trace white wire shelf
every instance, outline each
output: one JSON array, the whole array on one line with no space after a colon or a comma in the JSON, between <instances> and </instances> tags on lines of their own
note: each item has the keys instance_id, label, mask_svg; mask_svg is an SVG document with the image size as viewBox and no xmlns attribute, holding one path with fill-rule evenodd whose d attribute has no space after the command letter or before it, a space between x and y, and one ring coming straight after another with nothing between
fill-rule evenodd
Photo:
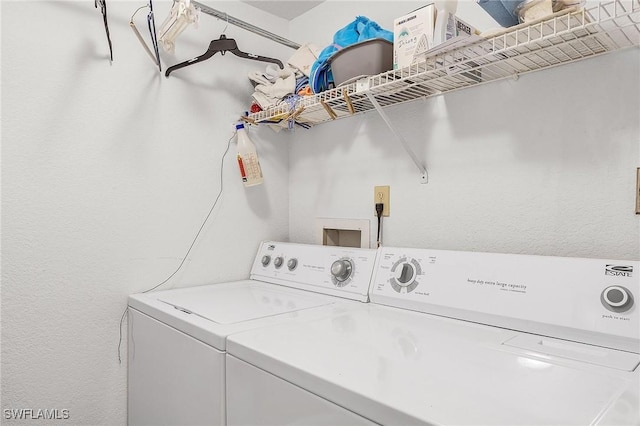
<instances>
[{"instance_id":1,"label":"white wire shelf","mask_svg":"<svg viewBox=\"0 0 640 426\"><path fill-rule=\"evenodd\" d=\"M312 96L302 97L293 105L283 104L248 116L249 121L260 123L291 121L313 125L377 109L370 97L374 97L379 108L433 96L476 85L548 68L635 46L640 46L640 0L615 0L607 1L578 10L567 10L535 23L508 28L504 33L430 56L410 66L373 76Z\"/></svg>"}]
</instances>

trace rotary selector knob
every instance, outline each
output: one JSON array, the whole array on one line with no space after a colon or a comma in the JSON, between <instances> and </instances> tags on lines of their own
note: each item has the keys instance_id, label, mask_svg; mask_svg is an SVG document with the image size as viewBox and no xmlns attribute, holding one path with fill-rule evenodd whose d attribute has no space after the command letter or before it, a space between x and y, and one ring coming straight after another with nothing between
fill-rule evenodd
<instances>
[{"instance_id":1,"label":"rotary selector knob","mask_svg":"<svg viewBox=\"0 0 640 426\"><path fill-rule=\"evenodd\" d=\"M614 285L606 288L601 295L601 301L606 309L619 313L627 311L633 306L633 296L629 290L621 286Z\"/></svg>"},{"instance_id":2,"label":"rotary selector knob","mask_svg":"<svg viewBox=\"0 0 640 426\"><path fill-rule=\"evenodd\" d=\"M397 274L396 279L401 285L406 285L413 281L415 274L415 269L412 265L408 263L404 263Z\"/></svg>"},{"instance_id":3,"label":"rotary selector knob","mask_svg":"<svg viewBox=\"0 0 640 426\"><path fill-rule=\"evenodd\" d=\"M274 265L276 268L280 268L283 265L284 261L283 257L279 257L281 256L274 258Z\"/></svg>"},{"instance_id":4,"label":"rotary selector knob","mask_svg":"<svg viewBox=\"0 0 640 426\"><path fill-rule=\"evenodd\" d=\"M288 269L291 271L295 270L298 264L298 260L296 258L292 258L288 260L287 265Z\"/></svg>"},{"instance_id":5,"label":"rotary selector knob","mask_svg":"<svg viewBox=\"0 0 640 426\"><path fill-rule=\"evenodd\" d=\"M268 255L264 255L261 260L261 262L264 267L268 266L271 260L271 257Z\"/></svg>"},{"instance_id":6,"label":"rotary selector knob","mask_svg":"<svg viewBox=\"0 0 640 426\"><path fill-rule=\"evenodd\" d=\"M349 278L351 274L353 269L352 264L349 260L345 259L341 259L334 262L331 267L331 274L337 281L341 283L345 281Z\"/></svg>"},{"instance_id":7,"label":"rotary selector knob","mask_svg":"<svg viewBox=\"0 0 640 426\"><path fill-rule=\"evenodd\" d=\"M415 259L410 259L406 257L402 257L394 263L391 268L391 276L389 280L391 286L397 293L411 293L418 285L417 277L423 273L419 262Z\"/></svg>"}]
</instances>

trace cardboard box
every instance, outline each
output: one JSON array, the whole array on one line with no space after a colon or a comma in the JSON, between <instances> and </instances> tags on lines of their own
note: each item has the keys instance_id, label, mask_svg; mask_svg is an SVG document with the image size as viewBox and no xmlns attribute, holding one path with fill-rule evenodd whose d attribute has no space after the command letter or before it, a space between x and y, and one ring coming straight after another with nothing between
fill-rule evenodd
<instances>
[{"instance_id":1,"label":"cardboard box","mask_svg":"<svg viewBox=\"0 0 640 426\"><path fill-rule=\"evenodd\" d=\"M459 18L455 14L448 12L444 12L437 14L434 32L434 38L433 47L437 46L450 40L462 37L465 38L474 35L478 35L479 33L476 29Z\"/></svg>"},{"instance_id":2,"label":"cardboard box","mask_svg":"<svg viewBox=\"0 0 640 426\"><path fill-rule=\"evenodd\" d=\"M394 20L394 55L393 68L396 69L410 65L413 61L415 52L419 51L423 52L429 50L433 45L433 41L436 13L435 4L429 4Z\"/></svg>"}]
</instances>

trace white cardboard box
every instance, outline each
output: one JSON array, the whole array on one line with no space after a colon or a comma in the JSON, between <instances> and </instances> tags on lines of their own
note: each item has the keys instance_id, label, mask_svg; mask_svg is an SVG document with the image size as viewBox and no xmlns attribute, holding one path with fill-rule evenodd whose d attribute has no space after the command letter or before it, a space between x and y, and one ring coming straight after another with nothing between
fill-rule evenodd
<instances>
[{"instance_id":1,"label":"white cardboard box","mask_svg":"<svg viewBox=\"0 0 640 426\"><path fill-rule=\"evenodd\" d=\"M460 37L466 37L479 34L479 32L473 27L462 20L452 13L443 11L443 12L437 14L434 32L434 43L432 47L434 47L453 39Z\"/></svg>"},{"instance_id":2,"label":"white cardboard box","mask_svg":"<svg viewBox=\"0 0 640 426\"><path fill-rule=\"evenodd\" d=\"M436 13L435 4L428 4L405 15L394 20L394 61L393 68L398 69L409 65L413 62L414 54L417 50L423 52L428 50L433 47L433 41Z\"/></svg>"}]
</instances>

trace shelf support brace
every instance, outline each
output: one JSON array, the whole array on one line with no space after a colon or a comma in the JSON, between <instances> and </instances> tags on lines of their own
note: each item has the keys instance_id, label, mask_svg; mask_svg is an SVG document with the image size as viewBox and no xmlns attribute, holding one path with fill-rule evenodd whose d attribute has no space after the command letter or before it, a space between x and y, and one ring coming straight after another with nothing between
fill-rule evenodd
<instances>
[{"instance_id":1,"label":"shelf support brace","mask_svg":"<svg viewBox=\"0 0 640 426\"><path fill-rule=\"evenodd\" d=\"M389 118L371 92L366 92L365 94L383 120L396 138L402 145L404 149L421 173L420 179L420 183L424 184L428 183L428 170L421 163L413 151L408 144L406 140L396 129Z\"/></svg>"}]
</instances>

